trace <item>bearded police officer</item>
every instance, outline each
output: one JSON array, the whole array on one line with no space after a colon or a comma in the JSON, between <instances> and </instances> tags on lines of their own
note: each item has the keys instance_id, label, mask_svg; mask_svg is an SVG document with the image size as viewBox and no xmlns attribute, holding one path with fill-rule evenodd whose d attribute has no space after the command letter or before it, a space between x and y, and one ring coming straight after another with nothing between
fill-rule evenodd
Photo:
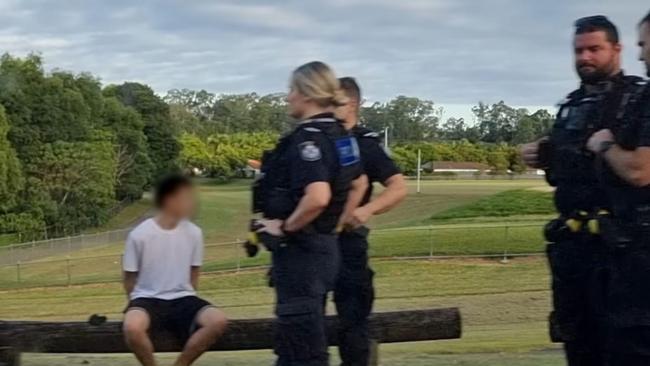
<instances>
[{"instance_id":1,"label":"bearded police officer","mask_svg":"<svg viewBox=\"0 0 650 366\"><path fill-rule=\"evenodd\" d=\"M600 228L607 243L607 261L610 274L606 289L606 308L608 316L608 357L610 366L631 366L650 365L650 87L644 82L638 82L635 91L630 93L620 106L616 123L594 134L588 141L588 149L599 157L598 163L601 180L606 187L612 205L611 212L601 218ZM639 45L641 49L641 60L645 62L647 72L650 77L650 13L639 24Z\"/></svg>"},{"instance_id":2,"label":"bearded police officer","mask_svg":"<svg viewBox=\"0 0 650 366\"><path fill-rule=\"evenodd\" d=\"M333 289L339 262L336 228L344 209L352 181L355 188L352 203L358 205L367 183L361 173L359 150L357 142L334 116L335 108L347 102L339 81L328 66L320 62L311 62L300 67L293 72L287 99L291 116L301 121L294 131L281 139L273 151L264 157L261 169L264 175L257 185L256 202L265 219L258 222L263 240L272 252L272 278L276 292L276 305L275 350L279 366L328 366L327 340L324 321L324 306L327 292Z\"/></svg>"},{"instance_id":3,"label":"bearded police officer","mask_svg":"<svg viewBox=\"0 0 650 366\"><path fill-rule=\"evenodd\" d=\"M635 88L638 78L624 76L620 68L621 45L616 27L605 16L593 16L577 20L574 42L576 70L582 81L580 88L572 93L562 102L550 136L522 147L522 156L527 165L546 170L548 183L555 187L555 203L560 216L546 226L545 233L548 241L547 252L552 273L553 302L554 310L551 316L551 336L554 341L564 343L568 365L604 365L603 298L602 294L604 245L596 229L595 220L600 211L609 209L610 203L598 179L594 154L586 149L586 143L590 135L606 126L610 121L614 121L619 105L626 94Z\"/></svg>"},{"instance_id":4,"label":"bearded police officer","mask_svg":"<svg viewBox=\"0 0 650 366\"><path fill-rule=\"evenodd\" d=\"M344 229L339 236L339 244L341 256L341 268L334 293L339 322L339 351L343 366L367 366L369 362L369 337L368 320L374 300L373 273L369 266L368 257L368 239L369 230L364 226L373 215L385 213L401 202L407 194L407 187L403 176L393 161L383 149L376 133L358 125L361 94L359 86L353 77L340 78L341 86L348 98L348 102L338 110L338 115L344 122L345 126L357 139L360 148L362 168L370 183L360 205L353 207L351 214L344 218ZM374 181L381 184L386 188L378 196L371 200Z\"/></svg>"}]
</instances>

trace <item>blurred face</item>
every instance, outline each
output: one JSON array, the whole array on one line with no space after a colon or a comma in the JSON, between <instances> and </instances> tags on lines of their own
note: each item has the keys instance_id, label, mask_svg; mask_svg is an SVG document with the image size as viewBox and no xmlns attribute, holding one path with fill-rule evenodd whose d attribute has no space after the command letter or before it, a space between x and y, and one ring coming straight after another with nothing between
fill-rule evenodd
<instances>
[{"instance_id":1,"label":"blurred face","mask_svg":"<svg viewBox=\"0 0 650 366\"><path fill-rule=\"evenodd\" d=\"M164 204L163 211L168 214L177 218L184 219L188 219L194 216L196 209L196 195L193 187L182 187L173 194L167 197Z\"/></svg>"},{"instance_id":2,"label":"blurred face","mask_svg":"<svg viewBox=\"0 0 650 366\"><path fill-rule=\"evenodd\" d=\"M641 25L639 32L639 40L638 44L640 48L640 60L645 63L647 75L650 77L650 22L646 22Z\"/></svg>"},{"instance_id":3,"label":"blurred face","mask_svg":"<svg viewBox=\"0 0 650 366\"><path fill-rule=\"evenodd\" d=\"M575 35L574 46L576 70L582 81L588 83L593 83L605 80L619 70L620 66L620 56L621 48L620 44L613 44L607 40L607 34L603 31L593 32Z\"/></svg>"},{"instance_id":4,"label":"blurred face","mask_svg":"<svg viewBox=\"0 0 650 366\"><path fill-rule=\"evenodd\" d=\"M289 112L289 115L294 118L299 119L306 117L305 114L308 106L311 100L307 97L299 92L295 87L291 86L289 93L287 96L287 100Z\"/></svg>"}]
</instances>

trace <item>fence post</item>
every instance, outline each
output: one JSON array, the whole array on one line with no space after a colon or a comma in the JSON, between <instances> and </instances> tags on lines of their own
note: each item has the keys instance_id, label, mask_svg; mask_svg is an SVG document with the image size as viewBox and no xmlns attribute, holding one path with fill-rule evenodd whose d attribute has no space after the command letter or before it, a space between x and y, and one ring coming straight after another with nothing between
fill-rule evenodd
<instances>
[{"instance_id":1,"label":"fence post","mask_svg":"<svg viewBox=\"0 0 650 366\"><path fill-rule=\"evenodd\" d=\"M505 227L504 236L504 243L505 251L507 251L509 242L509 226L506 222L504 229Z\"/></svg>"},{"instance_id":2,"label":"fence post","mask_svg":"<svg viewBox=\"0 0 650 366\"><path fill-rule=\"evenodd\" d=\"M433 233L433 228L429 228L429 242L430 248L429 253L429 257L432 258L434 253Z\"/></svg>"},{"instance_id":3,"label":"fence post","mask_svg":"<svg viewBox=\"0 0 650 366\"><path fill-rule=\"evenodd\" d=\"M17 281L19 284L21 281L21 275L20 266L20 262L19 260L16 264L16 267Z\"/></svg>"},{"instance_id":4,"label":"fence post","mask_svg":"<svg viewBox=\"0 0 650 366\"><path fill-rule=\"evenodd\" d=\"M235 249L237 261L237 273L239 273L241 268L241 254L239 248L241 243L239 238L235 242Z\"/></svg>"},{"instance_id":5,"label":"fence post","mask_svg":"<svg viewBox=\"0 0 650 366\"><path fill-rule=\"evenodd\" d=\"M83 249L84 249L84 235L82 232L80 235L80 248Z\"/></svg>"},{"instance_id":6,"label":"fence post","mask_svg":"<svg viewBox=\"0 0 650 366\"><path fill-rule=\"evenodd\" d=\"M67 286L70 287L71 285L71 273L70 258L67 258L66 260L66 264L67 282Z\"/></svg>"}]
</instances>

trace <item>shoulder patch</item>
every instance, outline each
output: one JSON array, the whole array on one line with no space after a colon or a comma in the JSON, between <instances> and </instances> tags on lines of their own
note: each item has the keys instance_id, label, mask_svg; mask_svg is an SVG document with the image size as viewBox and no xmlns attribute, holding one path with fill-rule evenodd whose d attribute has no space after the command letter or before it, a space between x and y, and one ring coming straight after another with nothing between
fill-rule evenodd
<instances>
[{"instance_id":1,"label":"shoulder patch","mask_svg":"<svg viewBox=\"0 0 650 366\"><path fill-rule=\"evenodd\" d=\"M344 167L350 166L356 164L360 162L360 150L356 138L350 136L346 137L340 138L335 141L340 165Z\"/></svg>"},{"instance_id":2,"label":"shoulder patch","mask_svg":"<svg viewBox=\"0 0 650 366\"><path fill-rule=\"evenodd\" d=\"M322 158L322 154L320 148L316 145L314 141L307 141L300 144L299 147L301 158L305 161L309 161L311 162L320 160Z\"/></svg>"}]
</instances>

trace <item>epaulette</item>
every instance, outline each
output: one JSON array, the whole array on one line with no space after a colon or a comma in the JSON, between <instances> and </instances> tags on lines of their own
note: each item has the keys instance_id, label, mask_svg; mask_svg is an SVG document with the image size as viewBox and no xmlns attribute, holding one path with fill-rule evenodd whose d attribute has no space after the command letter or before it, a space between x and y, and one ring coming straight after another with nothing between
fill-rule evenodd
<instances>
[{"instance_id":1,"label":"epaulette","mask_svg":"<svg viewBox=\"0 0 650 366\"><path fill-rule=\"evenodd\" d=\"M561 107L565 105L575 99L580 96L581 90L579 89L577 89L568 94L565 98L559 101L556 105L557 107Z\"/></svg>"},{"instance_id":2,"label":"epaulette","mask_svg":"<svg viewBox=\"0 0 650 366\"><path fill-rule=\"evenodd\" d=\"M317 133L322 132L322 130L318 128L314 127L304 127L303 130L309 132Z\"/></svg>"},{"instance_id":3,"label":"epaulette","mask_svg":"<svg viewBox=\"0 0 650 366\"><path fill-rule=\"evenodd\" d=\"M356 127L353 131L353 133L356 137L360 138L364 138L377 139L381 137L378 133L366 128L362 127Z\"/></svg>"}]
</instances>

